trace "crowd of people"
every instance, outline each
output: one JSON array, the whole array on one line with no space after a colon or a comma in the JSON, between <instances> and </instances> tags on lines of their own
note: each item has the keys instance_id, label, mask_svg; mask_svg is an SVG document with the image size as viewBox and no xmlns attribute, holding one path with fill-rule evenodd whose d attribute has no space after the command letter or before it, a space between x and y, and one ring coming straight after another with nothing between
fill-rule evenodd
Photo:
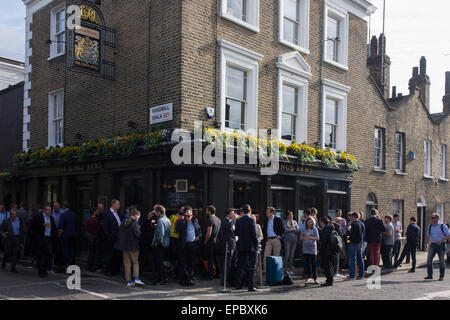
<instances>
[{"instance_id":1,"label":"crowd of people","mask_svg":"<svg viewBox=\"0 0 450 320\"><path fill-rule=\"evenodd\" d=\"M267 272L266 259L271 256L282 256L285 277L293 277L297 258L302 257L304 277L308 283L318 283L318 274L322 270L327 280L321 286L331 286L335 277L344 277L338 273L344 268L349 270L348 281L364 278L367 267L371 265L380 266L380 256L385 269L395 269L411 257L412 265L409 272L415 272L416 262L416 252L422 232L412 216L406 231L406 242L401 253L403 229L399 214L387 215L381 219L378 210L371 208L370 217L366 218L363 212L349 212L345 218L341 210L336 210L336 217L320 217L316 208L303 210L303 216L296 222L293 211L288 211L284 220L277 216L274 207L267 207L263 226L259 224L259 215L253 214L251 205L245 205L237 211L228 208L222 221L216 215L216 207L209 206L204 217L195 213L192 207L181 205L173 215L168 216L165 207L157 203L149 214L143 214L134 206L127 207L123 216L119 214L120 201L113 198L108 209L101 203L91 210L91 215L86 221L84 236L89 244L87 270L112 275L122 274L127 286L144 285L142 277L147 271L151 271L152 283L159 286L167 284L172 277L183 286L193 286L198 278L209 280L217 278L238 289L247 286L249 291L256 291L255 279L261 281L260 275ZM0 236L4 254L1 270L10 262L10 272L17 272L16 266L21 255L33 257L33 266L37 269L39 277L45 277L49 269L64 272L67 266L74 264L79 228L77 214L71 210L67 202L60 204L55 202L40 209L32 209L28 212L23 204L11 206L9 212L0 204ZM449 227L439 222L439 214L432 213L432 223L427 228L428 274L427 279L433 279L433 259L436 254L440 257L440 280L444 280L446 246L450 239Z\"/></svg>"}]
</instances>

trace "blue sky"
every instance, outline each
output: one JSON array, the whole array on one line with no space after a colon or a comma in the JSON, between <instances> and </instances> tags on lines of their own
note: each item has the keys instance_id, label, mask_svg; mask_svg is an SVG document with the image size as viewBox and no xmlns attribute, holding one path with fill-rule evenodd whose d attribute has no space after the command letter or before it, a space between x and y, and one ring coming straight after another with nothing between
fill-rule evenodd
<instances>
[{"instance_id":1,"label":"blue sky","mask_svg":"<svg viewBox=\"0 0 450 320\"><path fill-rule=\"evenodd\" d=\"M408 93L408 81L411 76L412 67L417 66L422 55L426 55L428 62L428 73L431 78L431 112L442 112L442 97L444 93L444 77L445 71L450 71L450 34L445 26L448 21L448 12L450 12L450 1L396 0L386 0L386 20L387 52L392 60L391 73L391 85L397 85L397 92ZM0 0L0 56L23 61L24 59L25 27L24 22L25 8L21 0ZM383 0L370 0L379 9L372 17L371 29L373 34L379 34L382 29L382 8Z\"/></svg>"},{"instance_id":2,"label":"blue sky","mask_svg":"<svg viewBox=\"0 0 450 320\"><path fill-rule=\"evenodd\" d=\"M386 0L386 26L385 31L387 39L387 53L391 59L391 86L397 86L397 92L408 94L408 82L412 74L412 68L419 65L420 56L425 56L427 60L427 72L431 79L431 112L442 112L442 98L444 94L445 78L445 71L450 71L450 34L447 30L448 18L448 12L450 12L450 1L441 1L433 0L429 1L417 0ZM383 0L370 0L379 9L372 17L372 33L379 35L382 30L382 18Z\"/></svg>"},{"instance_id":3,"label":"blue sky","mask_svg":"<svg viewBox=\"0 0 450 320\"><path fill-rule=\"evenodd\" d=\"M24 61L25 47L25 7L21 0L0 0L0 56L21 61Z\"/></svg>"}]
</instances>

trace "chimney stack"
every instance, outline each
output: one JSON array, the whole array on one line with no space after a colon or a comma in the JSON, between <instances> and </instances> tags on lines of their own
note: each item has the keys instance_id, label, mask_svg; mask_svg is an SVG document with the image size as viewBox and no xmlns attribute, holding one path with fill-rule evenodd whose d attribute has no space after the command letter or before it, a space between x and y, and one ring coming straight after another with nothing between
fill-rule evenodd
<instances>
[{"instance_id":1,"label":"chimney stack","mask_svg":"<svg viewBox=\"0 0 450 320\"><path fill-rule=\"evenodd\" d=\"M450 114L450 73L448 70L445 74L445 94L443 98L443 112L446 114Z\"/></svg>"},{"instance_id":2,"label":"chimney stack","mask_svg":"<svg viewBox=\"0 0 450 320\"><path fill-rule=\"evenodd\" d=\"M415 91L419 91L420 96L424 102L428 110L430 110L430 86L431 84L429 76L427 74L427 63L426 59L423 55L420 60L420 67L414 67L412 77L409 82L409 87L410 95L414 95Z\"/></svg>"},{"instance_id":3,"label":"chimney stack","mask_svg":"<svg viewBox=\"0 0 450 320\"><path fill-rule=\"evenodd\" d=\"M392 99L398 98L397 97L397 88L398 87L394 86L392 88Z\"/></svg>"},{"instance_id":4,"label":"chimney stack","mask_svg":"<svg viewBox=\"0 0 450 320\"><path fill-rule=\"evenodd\" d=\"M379 38L376 36L372 36L370 44L370 55L367 60L367 65L369 69L369 72L383 93L384 97L389 100L390 94L390 68L391 62L389 56L385 54L386 52L386 38L384 34L380 34ZM383 79L382 65L383 63L383 53L384 55L384 82Z\"/></svg>"}]
</instances>

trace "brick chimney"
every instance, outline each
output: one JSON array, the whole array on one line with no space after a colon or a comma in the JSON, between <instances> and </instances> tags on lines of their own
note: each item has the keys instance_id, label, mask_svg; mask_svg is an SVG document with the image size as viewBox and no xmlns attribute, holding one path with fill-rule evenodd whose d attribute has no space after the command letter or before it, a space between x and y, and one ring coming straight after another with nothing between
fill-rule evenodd
<instances>
[{"instance_id":1,"label":"brick chimney","mask_svg":"<svg viewBox=\"0 0 450 320\"><path fill-rule=\"evenodd\" d=\"M445 94L443 98L443 112L446 114L450 114L450 73L448 70L445 74Z\"/></svg>"},{"instance_id":2,"label":"brick chimney","mask_svg":"<svg viewBox=\"0 0 450 320\"><path fill-rule=\"evenodd\" d=\"M430 84L431 86L430 78L427 74L427 63L426 59L423 55L420 60L420 73L418 67L414 67L412 77L409 82L409 90L411 95L415 93L415 91L419 91L419 95L423 100L428 110L430 110Z\"/></svg>"},{"instance_id":3,"label":"brick chimney","mask_svg":"<svg viewBox=\"0 0 450 320\"><path fill-rule=\"evenodd\" d=\"M374 78L378 86L383 93L385 98L388 99L390 96L390 68L391 62L390 58L386 53L386 38L384 34L380 34L379 39L374 35L371 40L369 54L367 61L367 66L368 66L370 75ZM383 59L382 56L384 52L384 80L383 78L382 67L382 63Z\"/></svg>"}]
</instances>

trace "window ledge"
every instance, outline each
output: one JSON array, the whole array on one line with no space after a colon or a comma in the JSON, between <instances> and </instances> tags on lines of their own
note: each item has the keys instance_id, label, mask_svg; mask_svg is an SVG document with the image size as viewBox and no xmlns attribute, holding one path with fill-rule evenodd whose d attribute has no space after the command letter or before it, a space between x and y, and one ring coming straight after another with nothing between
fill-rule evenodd
<instances>
[{"instance_id":1,"label":"window ledge","mask_svg":"<svg viewBox=\"0 0 450 320\"><path fill-rule=\"evenodd\" d=\"M251 24L247 22L241 20L233 16L226 13L222 13L221 16L221 17L225 19L233 22L256 33L259 33L260 31L259 27Z\"/></svg>"},{"instance_id":2,"label":"window ledge","mask_svg":"<svg viewBox=\"0 0 450 320\"><path fill-rule=\"evenodd\" d=\"M430 180L435 178L432 176L424 175L423 178L426 179L430 179Z\"/></svg>"},{"instance_id":3,"label":"window ledge","mask_svg":"<svg viewBox=\"0 0 450 320\"><path fill-rule=\"evenodd\" d=\"M439 177L439 180L443 182L449 182L449 179L447 179L443 177Z\"/></svg>"},{"instance_id":4,"label":"window ledge","mask_svg":"<svg viewBox=\"0 0 450 320\"><path fill-rule=\"evenodd\" d=\"M373 172L383 173L387 173L387 171L386 170L374 167L373 170Z\"/></svg>"},{"instance_id":5,"label":"window ledge","mask_svg":"<svg viewBox=\"0 0 450 320\"><path fill-rule=\"evenodd\" d=\"M323 61L331 65L339 68L345 71L349 71L348 66L345 65L335 61L331 60L327 58L326 57Z\"/></svg>"},{"instance_id":6,"label":"window ledge","mask_svg":"<svg viewBox=\"0 0 450 320\"><path fill-rule=\"evenodd\" d=\"M291 42L283 39L279 39L279 42L284 45L291 48L296 50L302 53L309 55L310 53L309 49L304 47L302 47Z\"/></svg>"},{"instance_id":7,"label":"window ledge","mask_svg":"<svg viewBox=\"0 0 450 320\"><path fill-rule=\"evenodd\" d=\"M50 61L61 56L65 55L65 51L64 53L56 54L58 55L50 56L48 59L48 61Z\"/></svg>"},{"instance_id":8,"label":"window ledge","mask_svg":"<svg viewBox=\"0 0 450 320\"><path fill-rule=\"evenodd\" d=\"M407 176L407 173L405 172L401 172L403 171L396 170L395 173L395 175L406 176Z\"/></svg>"}]
</instances>

